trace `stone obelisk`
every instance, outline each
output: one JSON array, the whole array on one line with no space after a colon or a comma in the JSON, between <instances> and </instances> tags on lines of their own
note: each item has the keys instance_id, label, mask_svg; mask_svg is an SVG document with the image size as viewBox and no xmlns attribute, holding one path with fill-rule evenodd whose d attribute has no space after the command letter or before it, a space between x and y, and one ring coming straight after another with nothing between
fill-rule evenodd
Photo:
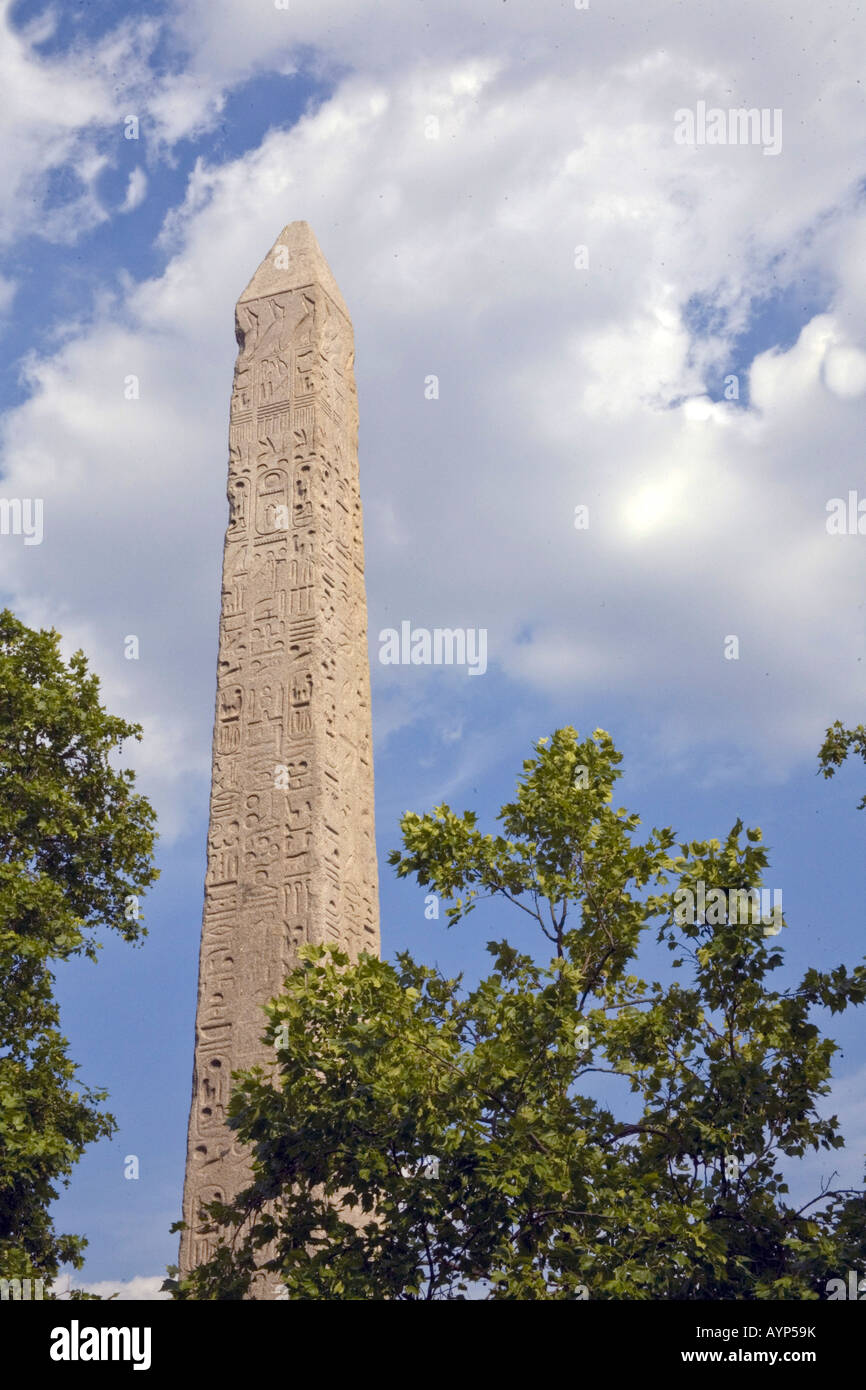
<instances>
[{"instance_id":1,"label":"stone obelisk","mask_svg":"<svg viewBox=\"0 0 866 1390\"><path fill-rule=\"evenodd\" d=\"M225 1125L232 1071L275 1060L261 1040L266 1021L261 1007L279 991L302 943L336 943L353 955L379 949L371 723L352 323L339 290L308 224L296 221L287 226L237 302L236 335L239 345L231 403L228 490L230 515L225 539L206 881L200 956L192 1103L189 1124L180 1263L182 1275L210 1256L214 1240L197 1232L199 1205L213 1199L230 1200L249 1179L246 1155Z\"/></svg>"}]
</instances>

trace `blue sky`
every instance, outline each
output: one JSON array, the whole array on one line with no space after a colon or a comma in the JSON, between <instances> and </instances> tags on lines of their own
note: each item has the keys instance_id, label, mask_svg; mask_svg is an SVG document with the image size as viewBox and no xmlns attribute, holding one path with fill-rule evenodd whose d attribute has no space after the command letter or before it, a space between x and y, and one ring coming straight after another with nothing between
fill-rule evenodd
<instances>
[{"instance_id":1,"label":"blue sky","mask_svg":"<svg viewBox=\"0 0 866 1390\"><path fill-rule=\"evenodd\" d=\"M85 1156L58 1207L58 1224L90 1238L84 1282L150 1294L175 1255L190 1085L226 476L234 301L285 222L311 222L355 320L372 677L383 951L403 948L470 976L484 967L484 942L512 921L483 907L456 930L424 919L422 890L394 881L386 860L401 812L446 802L491 824L534 740L562 724L610 730L625 757L620 799L651 825L673 824L683 839L724 835L737 816L762 827L772 853L768 883L784 890L786 972L863 958L863 768L851 767L830 783L816 776L816 753L830 721L863 719L863 535L828 536L826 502L866 486L862 457L866 371L862 15L855 7L661 5L450 2L426 5L180 0L170 4L1 5L0 234L0 440L3 496L44 498L44 543L0 536L1 599L30 625L53 625L91 657L111 709L145 725L134 765L160 816L160 880L145 904L150 936L136 952L108 939L98 966L74 964L59 974L64 1025L84 1080L109 1089L120 1132ZM379 665L377 633L406 619L421 625L487 628L487 674ZM833 1100L850 1141L846 1153L804 1165L809 1196L832 1167L856 1182L866 1148L866 1050L861 1022L850 1014L827 1025L842 1045ZM674 112L698 103L782 110L782 150L768 158L758 144L684 147L673 142ZM123 660L126 634L140 636L140 660ZM139 1156L139 1181L123 1179L124 1155ZM123 400L128 373L141 381L139 401ZM579 503L591 508L588 531L572 526ZM722 655L728 634L741 640L737 662ZM428 374L439 376L439 399L424 396ZM123 138L130 114L139 120L139 139Z\"/></svg>"}]
</instances>

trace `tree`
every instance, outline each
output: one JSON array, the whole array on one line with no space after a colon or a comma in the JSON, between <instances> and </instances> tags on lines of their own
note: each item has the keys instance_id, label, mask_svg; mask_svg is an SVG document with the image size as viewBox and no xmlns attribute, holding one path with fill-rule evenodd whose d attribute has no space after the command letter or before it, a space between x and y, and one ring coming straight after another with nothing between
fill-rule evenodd
<instances>
[{"instance_id":1,"label":"tree","mask_svg":"<svg viewBox=\"0 0 866 1390\"><path fill-rule=\"evenodd\" d=\"M6 609L0 615L0 1063L0 1273L4 1278L39 1277L51 1282L63 1262L81 1268L85 1238L56 1232L49 1207L87 1145L114 1132L114 1118L100 1108L107 1093L79 1085L60 1026L52 966L79 955L97 959L99 927L109 927L134 944L146 933L137 898L158 875L151 862L155 815L145 798L134 792L134 773L112 767L111 756L129 738L141 739L140 727L108 714L99 701L99 683L80 650L64 663L57 632L29 630Z\"/></svg>"},{"instance_id":2,"label":"tree","mask_svg":"<svg viewBox=\"0 0 866 1390\"><path fill-rule=\"evenodd\" d=\"M866 763L866 727L859 725L852 729L846 728L838 719L827 729L824 741L818 755L820 770L825 778L832 778L853 751ZM858 809L866 809L866 794L858 804Z\"/></svg>"},{"instance_id":3,"label":"tree","mask_svg":"<svg viewBox=\"0 0 866 1390\"><path fill-rule=\"evenodd\" d=\"M230 1106L231 1124L252 1152L253 1182L233 1203L208 1205L209 1228L219 1240L214 1256L188 1276L166 1282L177 1298L226 1299L248 1297L263 1269L278 1277L298 1299L806 1299L820 1297L821 1282L862 1260L866 1222L861 1191L826 1189L799 1210L788 1201L782 1163L812 1150L840 1147L838 1121L818 1114L836 1048L809 1017L818 1006L838 1011L866 999L866 967L808 970L800 982L774 990L769 980L783 965L779 918L761 913L759 891L768 856L759 831L736 823L725 839L679 844L667 827L638 842L639 817L611 804L621 756L603 730L584 742L569 727L539 741L500 817L504 834L482 834L471 811L458 816L448 806L402 818L403 849L392 852L391 864L450 901L447 916L455 926L491 897L513 903L523 931L519 944L491 940L492 971L470 989L400 952L395 964L311 946L266 1013L276 1064L239 1075ZM673 952L669 982L648 984L635 972L635 954L653 936Z\"/></svg>"}]
</instances>

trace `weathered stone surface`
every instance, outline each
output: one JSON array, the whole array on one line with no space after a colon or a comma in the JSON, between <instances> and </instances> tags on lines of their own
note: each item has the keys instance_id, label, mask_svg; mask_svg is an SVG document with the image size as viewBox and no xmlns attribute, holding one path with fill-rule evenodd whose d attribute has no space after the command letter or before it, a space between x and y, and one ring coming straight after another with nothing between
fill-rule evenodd
<instances>
[{"instance_id":1,"label":"weathered stone surface","mask_svg":"<svg viewBox=\"0 0 866 1390\"><path fill-rule=\"evenodd\" d=\"M210 813L191 1105L180 1262L183 1273L209 1256L213 1240L194 1231L200 1202L230 1198L249 1180L243 1152L224 1125L231 1071L274 1060L262 1042L263 1004L277 992L302 943L336 942L351 953L378 951L378 904L374 830L372 746L352 327L345 304L308 224L289 224L237 302L236 327L239 346L231 405L228 491L230 514L225 540Z\"/></svg>"}]
</instances>

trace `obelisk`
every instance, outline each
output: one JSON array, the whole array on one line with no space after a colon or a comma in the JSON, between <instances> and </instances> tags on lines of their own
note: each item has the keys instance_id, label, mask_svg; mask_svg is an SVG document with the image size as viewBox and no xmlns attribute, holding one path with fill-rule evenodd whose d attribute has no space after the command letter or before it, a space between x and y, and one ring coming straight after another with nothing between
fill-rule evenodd
<instances>
[{"instance_id":1,"label":"obelisk","mask_svg":"<svg viewBox=\"0 0 866 1390\"><path fill-rule=\"evenodd\" d=\"M211 1255L215 1239L197 1233L199 1205L214 1199L229 1200L250 1180L246 1154L224 1124L233 1071L275 1060L261 1040L266 1021L261 1007L278 992L303 943L335 943L354 955L379 951L371 722L352 324L342 296L308 224L289 223L239 299L236 314L237 357L230 413L228 491L230 514L225 538L206 880L200 955L192 1100L189 1124L180 1263L182 1275Z\"/></svg>"}]
</instances>

